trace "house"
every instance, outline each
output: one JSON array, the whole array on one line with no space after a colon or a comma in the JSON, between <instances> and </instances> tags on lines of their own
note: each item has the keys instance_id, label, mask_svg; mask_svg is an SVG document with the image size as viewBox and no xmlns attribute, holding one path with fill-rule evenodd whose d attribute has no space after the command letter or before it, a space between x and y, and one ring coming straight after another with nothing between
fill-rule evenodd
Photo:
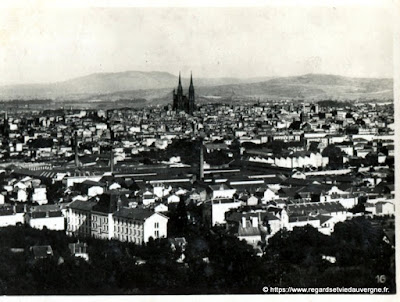
<instances>
[{"instance_id":1,"label":"house","mask_svg":"<svg viewBox=\"0 0 400 302\"><path fill-rule=\"evenodd\" d=\"M65 230L65 220L63 215L61 211L48 211L44 210L42 211L38 211L30 212L26 213L25 218L25 223L31 227L38 229L42 229L46 228L50 230L55 230L59 231L61 230Z\"/></svg>"},{"instance_id":2,"label":"house","mask_svg":"<svg viewBox=\"0 0 400 302\"><path fill-rule=\"evenodd\" d=\"M49 245L46 245L42 246L34 246L30 247L30 249L34 257L34 259L43 259L48 258L53 256L53 251L51 246Z\"/></svg>"},{"instance_id":3,"label":"house","mask_svg":"<svg viewBox=\"0 0 400 302\"><path fill-rule=\"evenodd\" d=\"M247 205L250 206L256 206L258 203L258 199L255 195L254 197L254 194L251 194L247 199Z\"/></svg>"},{"instance_id":4,"label":"house","mask_svg":"<svg viewBox=\"0 0 400 302\"><path fill-rule=\"evenodd\" d=\"M89 195L87 196L91 197L103 194L105 190L106 184L103 183L98 181L89 180L85 180L84 182L77 184L77 187L79 187L81 193L84 194Z\"/></svg>"},{"instance_id":5,"label":"house","mask_svg":"<svg viewBox=\"0 0 400 302\"><path fill-rule=\"evenodd\" d=\"M168 195L172 187L167 187L162 183L154 183L153 185L152 183L153 189L153 194L159 198L163 198L164 196Z\"/></svg>"},{"instance_id":6,"label":"house","mask_svg":"<svg viewBox=\"0 0 400 302\"><path fill-rule=\"evenodd\" d=\"M291 177L293 178L302 179L306 179L306 175L303 173L299 171L295 171L292 175Z\"/></svg>"},{"instance_id":7,"label":"house","mask_svg":"<svg viewBox=\"0 0 400 302\"><path fill-rule=\"evenodd\" d=\"M238 225L235 233L237 237L241 240L245 240L246 242L254 247L258 245L264 238L267 232L267 228L263 233L263 229L260 223L259 218L255 215L248 217L242 213L241 219ZM231 216L229 221L234 221ZM227 220L228 222L228 217Z\"/></svg>"},{"instance_id":8,"label":"house","mask_svg":"<svg viewBox=\"0 0 400 302\"><path fill-rule=\"evenodd\" d=\"M241 240L244 240L255 248L258 246L259 242L266 242L267 239L272 236L281 229L280 223L280 219L272 213L265 210L256 210L258 211L244 212L234 212L227 214L226 220L228 229L231 232Z\"/></svg>"},{"instance_id":9,"label":"house","mask_svg":"<svg viewBox=\"0 0 400 302\"><path fill-rule=\"evenodd\" d=\"M154 207L154 211L157 212L168 212L168 206L162 203L159 204Z\"/></svg>"},{"instance_id":10,"label":"house","mask_svg":"<svg viewBox=\"0 0 400 302\"><path fill-rule=\"evenodd\" d=\"M173 194L169 196L168 195L167 200L168 204L173 203L179 203L180 199L180 197L178 195L174 194Z\"/></svg>"},{"instance_id":11,"label":"house","mask_svg":"<svg viewBox=\"0 0 400 302\"><path fill-rule=\"evenodd\" d=\"M234 194L236 193L236 189L226 184L217 184L215 185L210 185L208 188L208 192L212 200L217 199L232 199Z\"/></svg>"},{"instance_id":12,"label":"house","mask_svg":"<svg viewBox=\"0 0 400 302\"><path fill-rule=\"evenodd\" d=\"M70 243L68 246L71 253L74 257L78 257L82 258L87 261L89 261L89 255L87 252L87 244L78 242L79 243Z\"/></svg>"},{"instance_id":13,"label":"house","mask_svg":"<svg viewBox=\"0 0 400 302\"><path fill-rule=\"evenodd\" d=\"M119 183L115 182L116 183L112 183L108 188L109 190L113 190L120 189L121 187L121 185Z\"/></svg>"},{"instance_id":14,"label":"house","mask_svg":"<svg viewBox=\"0 0 400 302\"><path fill-rule=\"evenodd\" d=\"M46 204L48 203L47 196L47 189L45 185L38 185L40 186L36 186L33 188L32 201L33 203L37 203L40 205Z\"/></svg>"},{"instance_id":15,"label":"house","mask_svg":"<svg viewBox=\"0 0 400 302\"><path fill-rule=\"evenodd\" d=\"M25 220L24 217L26 209L26 207L17 205L13 206L1 206L0 209L0 227L15 226L19 224L24 224Z\"/></svg>"},{"instance_id":16,"label":"house","mask_svg":"<svg viewBox=\"0 0 400 302\"><path fill-rule=\"evenodd\" d=\"M171 245L171 249L174 251L178 248L180 248L181 251L185 251L187 245L187 241L186 241L185 237L177 237L173 238L169 238L168 240Z\"/></svg>"},{"instance_id":17,"label":"house","mask_svg":"<svg viewBox=\"0 0 400 302\"><path fill-rule=\"evenodd\" d=\"M393 202L385 201L380 201L375 204L376 210L376 215L379 216L390 215L394 215L395 213L395 206Z\"/></svg>"},{"instance_id":18,"label":"house","mask_svg":"<svg viewBox=\"0 0 400 302\"><path fill-rule=\"evenodd\" d=\"M204 204L203 212L203 216L204 220L210 224L211 226L215 226L217 224L226 224L225 215L229 210L239 208L242 204L240 200L226 199L215 199L217 200L212 200Z\"/></svg>"},{"instance_id":19,"label":"house","mask_svg":"<svg viewBox=\"0 0 400 302\"><path fill-rule=\"evenodd\" d=\"M320 225L318 230L322 233L329 236L333 233L335 224L338 222L335 218L335 217L328 215L320 215L316 217L318 217L320 221Z\"/></svg>"},{"instance_id":20,"label":"house","mask_svg":"<svg viewBox=\"0 0 400 302\"><path fill-rule=\"evenodd\" d=\"M142 202L143 200L143 205L147 206L154 203L156 199L156 197L152 192L148 191L147 191L143 193L142 198L143 196Z\"/></svg>"},{"instance_id":21,"label":"house","mask_svg":"<svg viewBox=\"0 0 400 302\"><path fill-rule=\"evenodd\" d=\"M264 192L263 196L261 200L263 204L265 204L269 202L279 198L279 194L276 194L272 189L268 188L264 191Z\"/></svg>"},{"instance_id":22,"label":"house","mask_svg":"<svg viewBox=\"0 0 400 302\"><path fill-rule=\"evenodd\" d=\"M26 190L26 189L19 188L17 191L17 201L22 202L27 202L28 198L28 194Z\"/></svg>"},{"instance_id":23,"label":"house","mask_svg":"<svg viewBox=\"0 0 400 302\"><path fill-rule=\"evenodd\" d=\"M358 204L358 199L356 195L352 193L345 191L340 190L337 186L333 186L330 190L326 192L328 194L321 196L320 201L333 202L338 202L346 209L350 209L354 207L354 206Z\"/></svg>"}]
</instances>

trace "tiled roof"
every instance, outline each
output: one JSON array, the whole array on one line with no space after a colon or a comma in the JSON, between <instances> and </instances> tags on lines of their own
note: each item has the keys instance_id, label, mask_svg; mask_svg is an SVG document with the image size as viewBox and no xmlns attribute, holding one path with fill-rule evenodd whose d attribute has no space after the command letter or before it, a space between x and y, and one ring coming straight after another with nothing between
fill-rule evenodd
<instances>
[{"instance_id":1,"label":"tiled roof","mask_svg":"<svg viewBox=\"0 0 400 302\"><path fill-rule=\"evenodd\" d=\"M261 231L260 231L259 227L246 226L245 228L241 226L239 226L238 231L238 236L256 236L261 235Z\"/></svg>"},{"instance_id":2,"label":"tiled roof","mask_svg":"<svg viewBox=\"0 0 400 302\"><path fill-rule=\"evenodd\" d=\"M326 215L318 215L317 217L320 221L320 223L321 225L332 218L332 216Z\"/></svg>"},{"instance_id":3,"label":"tiled roof","mask_svg":"<svg viewBox=\"0 0 400 302\"><path fill-rule=\"evenodd\" d=\"M155 213L151 211L146 209L134 208L122 208L120 209L114 213L114 217L118 217L123 218L130 219L138 221L144 221L148 218L155 214Z\"/></svg>"},{"instance_id":4,"label":"tiled roof","mask_svg":"<svg viewBox=\"0 0 400 302\"><path fill-rule=\"evenodd\" d=\"M98 203L96 202L84 201L80 200L76 200L72 202L71 202L68 207L74 209L84 211L91 211L93 207L94 206Z\"/></svg>"},{"instance_id":5,"label":"tiled roof","mask_svg":"<svg viewBox=\"0 0 400 302\"><path fill-rule=\"evenodd\" d=\"M231 222L241 222L242 218L242 217L246 217L247 220L251 219L249 218L252 217L256 217L258 218L260 216L261 221L268 220L268 221L273 220L278 220L280 219L273 214L269 212L254 212L246 213L235 212L228 214L228 216L226 217L226 221Z\"/></svg>"},{"instance_id":6,"label":"tiled roof","mask_svg":"<svg viewBox=\"0 0 400 302\"><path fill-rule=\"evenodd\" d=\"M31 247L33 254L35 258L46 258L50 256L53 256L53 251L50 245L45 245L47 246L35 246Z\"/></svg>"},{"instance_id":7,"label":"tiled roof","mask_svg":"<svg viewBox=\"0 0 400 302\"><path fill-rule=\"evenodd\" d=\"M304 214L313 212L328 213L345 211L345 209L341 203L339 202L318 202L314 203L308 203L294 204L288 205L288 211L289 215L293 215Z\"/></svg>"},{"instance_id":8,"label":"tiled roof","mask_svg":"<svg viewBox=\"0 0 400 302\"><path fill-rule=\"evenodd\" d=\"M29 214L31 218L36 219L49 217L48 218L58 217L62 217L63 216L61 211L52 211L48 212L33 212Z\"/></svg>"}]
</instances>

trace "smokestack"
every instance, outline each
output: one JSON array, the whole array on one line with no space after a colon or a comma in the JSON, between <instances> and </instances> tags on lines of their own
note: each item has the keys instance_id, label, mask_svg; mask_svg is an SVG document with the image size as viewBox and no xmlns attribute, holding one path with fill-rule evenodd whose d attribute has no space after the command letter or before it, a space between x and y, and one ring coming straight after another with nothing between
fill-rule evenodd
<instances>
[{"instance_id":1,"label":"smokestack","mask_svg":"<svg viewBox=\"0 0 400 302\"><path fill-rule=\"evenodd\" d=\"M113 147L111 147L110 162L110 170L112 174L114 171L114 156Z\"/></svg>"},{"instance_id":2,"label":"smokestack","mask_svg":"<svg viewBox=\"0 0 400 302\"><path fill-rule=\"evenodd\" d=\"M110 125L110 133L111 145L110 164L110 170L112 174L114 171L114 153L113 148L114 134L112 129Z\"/></svg>"},{"instance_id":3,"label":"smokestack","mask_svg":"<svg viewBox=\"0 0 400 302\"><path fill-rule=\"evenodd\" d=\"M75 130L74 139L74 147L75 151L74 149L75 155L75 164L76 168L79 168L79 164L78 149L77 133Z\"/></svg>"},{"instance_id":4,"label":"smokestack","mask_svg":"<svg viewBox=\"0 0 400 302\"><path fill-rule=\"evenodd\" d=\"M200 151L200 155L199 172L199 176L200 180L203 180L204 178L204 162L203 145L203 140L201 140Z\"/></svg>"}]
</instances>

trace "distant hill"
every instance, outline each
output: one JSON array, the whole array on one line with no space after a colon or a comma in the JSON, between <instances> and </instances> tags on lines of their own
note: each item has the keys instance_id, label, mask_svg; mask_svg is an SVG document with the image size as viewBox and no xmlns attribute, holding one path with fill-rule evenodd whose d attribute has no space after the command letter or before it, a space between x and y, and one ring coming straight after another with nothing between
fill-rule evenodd
<instances>
[{"instance_id":1,"label":"distant hill","mask_svg":"<svg viewBox=\"0 0 400 302\"><path fill-rule=\"evenodd\" d=\"M269 99L280 98L318 100L322 99L349 100L386 100L393 99L393 79L361 78L352 78L333 75L315 74L308 74L300 76L272 78L266 77L245 79L231 78L194 78L197 99L202 101L224 99L252 98ZM151 72L127 71L115 73L98 73L61 82L45 84L19 85L0 86L0 100L39 98L52 99L57 101L70 100L79 100L88 101L93 100L114 101L120 99L144 99L151 104L162 104L170 102L172 91L177 85L178 77L166 72ZM187 77L182 79L184 91L188 88L189 80Z\"/></svg>"},{"instance_id":2,"label":"distant hill","mask_svg":"<svg viewBox=\"0 0 400 302\"><path fill-rule=\"evenodd\" d=\"M301 76L274 78L263 82L229 85L225 85L214 87L200 88L199 91L204 95L216 95L225 96L229 95L242 96L250 96L264 98L278 98L318 100L322 99L349 100L360 100L375 99L382 100L393 99L393 79L353 78L332 75L314 74L309 74Z\"/></svg>"},{"instance_id":3,"label":"distant hill","mask_svg":"<svg viewBox=\"0 0 400 302\"><path fill-rule=\"evenodd\" d=\"M50 98L68 98L70 95L75 96L82 95L86 96L92 94L107 94L131 90L144 90L166 88L171 90L178 85L178 77L166 72L156 72L125 71L127 72L109 73L97 73L65 81L46 84L34 84L12 85L0 86L0 97L5 99L33 97ZM196 87L203 86L209 86L229 84L255 82L260 80L260 78L250 79L224 78L198 78L194 77ZM189 84L189 77L182 77L182 84L187 88ZM264 80L269 78L265 77Z\"/></svg>"}]
</instances>

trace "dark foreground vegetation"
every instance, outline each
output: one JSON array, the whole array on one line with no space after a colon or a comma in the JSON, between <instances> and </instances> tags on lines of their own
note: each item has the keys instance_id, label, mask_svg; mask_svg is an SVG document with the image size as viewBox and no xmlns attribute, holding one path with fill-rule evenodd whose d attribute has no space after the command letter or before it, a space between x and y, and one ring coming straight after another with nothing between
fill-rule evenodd
<instances>
[{"instance_id":1,"label":"dark foreground vegetation","mask_svg":"<svg viewBox=\"0 0 400 302\"><path fill-rule=\"evenodd\" d=\"M88 243L89 261L71 256L68 247L68 243L77 242L77 238L68 237L62 232L33 230L24 226L0 228L1 253L0 278L0 295L14 295L123 294L169 294L250 293L261 294L264 286L329 287L388 287L390 293L395 293L394 248L386 241L381 222L359 218L337 224L332 237L325 236L312 227L297 228L291 232L282 231L276 234L265 249L265 255L259 258L250 246L225 232L223 228L201 229L193 225L188 225L182 233L188 241L183 262L181 249L172 250L167 239L152 241L145 246L141 246L113 241L103 241L90 238L83 240ZM51 245L55 255L49 258L35 260L28 248L34 245ZM322 255L336 257L336 262L332 263L323 259Z\"/></svg>"}]
</instances>

